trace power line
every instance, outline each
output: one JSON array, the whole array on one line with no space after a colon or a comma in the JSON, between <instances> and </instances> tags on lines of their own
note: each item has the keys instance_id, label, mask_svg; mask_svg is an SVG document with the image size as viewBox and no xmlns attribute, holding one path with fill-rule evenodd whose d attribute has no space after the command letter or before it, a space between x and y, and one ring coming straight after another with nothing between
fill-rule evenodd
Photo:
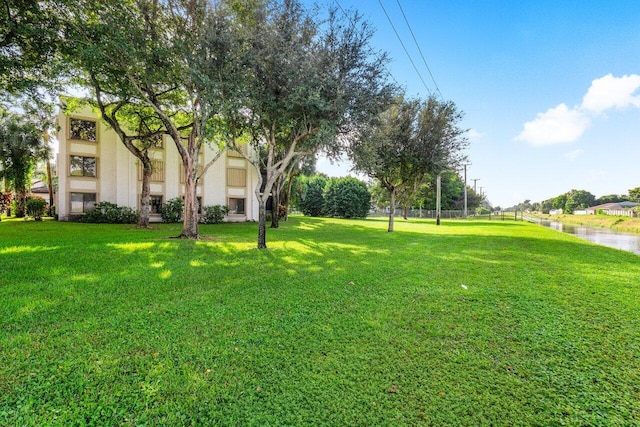
<instances>
[{"instance_id":1,"label":"power line","mask_svg":"<svg viewBox=\"0 0 640 427\"><path fill-rule=\"evenodd\" d=\"M348 18L353 28L355 26L355 22L353 18L349 15L341 5L338 0L334 0L334 1L338 7L342 12L344 16ZM398 85L400 85L393 75L387 67L386 63L384 67L386 71L388 76ZM367 44L372 51L373 49L367 40Z\"/></svg>"},{"instance_id":2,"label":"power line","mask_svg":"<svg viewBox=\"0 0 640 427\"><path fill-rule=\"evenodd\" d=\"M422 59L424 64L430 75L436 89L442 98L444 98L441 92L429 67L425 58L418 42L410 25L399 0L396 0L404 19L407 26L408 27L414 41Z\"/></svg>"},{"instance_id":3,"label":"power line","mask_svg":"<svg viewBox=\"0 0 640 427\"><path fill-rule=\"evenodd\" d=\"M431 92L425 82L421 74L415 64L396 29L381 0L377 0L387 18L387 19L391 26L407 56L413 67L415 71L419 77L428 93L431 95Z\"/></svg>"}]
</instances>

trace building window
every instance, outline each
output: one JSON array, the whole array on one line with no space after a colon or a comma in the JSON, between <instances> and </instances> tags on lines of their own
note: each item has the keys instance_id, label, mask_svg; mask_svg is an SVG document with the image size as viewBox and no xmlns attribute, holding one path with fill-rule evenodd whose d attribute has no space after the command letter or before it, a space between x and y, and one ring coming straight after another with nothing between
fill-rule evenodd
<instances>
[{"instance_id":1,"label":"building window","mask_svg":"<svg viewBox=\"0 0 640 427\"><path fill-rule=\"evenodd\" d=\"M70 195L71 199L71 206L70 213L84 213L93 208L96 202L96 193L73 193L73 191Z\"/></svg>"},{"instance_id":2,"label":"building window","mask_svg":"<svg viewBox=\"0 0 640 427\"><path fill-rule=\"evenodd\" d=\"M245 214L245 199L243 198L229 198L229 209L230 209L229 213L232 214Z\"/></svg>"},{"instance_id":3,"label":"building window","mask_svg":"<svg viewBox=\"0 0 640 427\"><path fill-rule=\"evenodd\" d=\"M163 196L161 195L151 195L150 198L151 214L161 214L162 210L163 202Z\"/></svg>"},{"instance_id":4,"label":"building window","mask_svg":"<svg viewBox=\"0 0 640 427\"><path fill-rule=\"evenodd\" d=\"M160 160L152 160L152 169L151 182L165 182L165 165L164 161ZM142 182L143 174L143 165L138 161L138 180Z\"/></svg>"},{"instance_id":5,"label":"building window","mask_svg":"<svg viewBox=\"0 0 640 427\"><path fill-rule=\"evenodd\" d=\"M247 171L246 169L238 168L233 168L229 167L227 170L227 186L234 187L246 187L246 183Z\"/></svg>"},{"instance_id":6,"label":"building window","mask_svg":"<svg viewBox=\"0 0 640 427\"><path fill-rule=\"evenodd\" d=\"M70 158L70 176L97 177L96 168L96 157L73 156L73 154Z\"/></svg>"},{"instance_id":7,"label":"building window","mask_svg":"<svg viewBox=\"0 0 640 427\"><path fill-rule=\"evenodd\" d=\"M97 131L96 121L86 120L82 119L70 118L69 123L69 139L86 141L95 142L97 141Z\"/></svg>"}]
</instances>

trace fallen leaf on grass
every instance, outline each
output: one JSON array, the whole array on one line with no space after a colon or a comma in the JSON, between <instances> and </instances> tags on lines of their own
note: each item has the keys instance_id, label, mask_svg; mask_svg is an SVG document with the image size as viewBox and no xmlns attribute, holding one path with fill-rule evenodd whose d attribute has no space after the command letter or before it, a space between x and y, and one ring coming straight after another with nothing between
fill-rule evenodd
<instances>
[{"instance_id":1,"label":"fallen leaf on grass","mask_svg":"<svg viewBox=\"0 0 640 427\"><path fill-rule=\"evenodd\" d=\"M398 391L398 387L394 386L393 386L389 389L389 393L396 393Z\"/></svg>"},{"instance_id":2,"label":"fallen leaf on grass","mask_svg":"<svg viewBox=\"0 0 640 427\"><path fill-rule=\"evenodd\" d=\"M211 369L206 369L204 372L205 375L209 375L211 373Z\"/></svg>"},{"instance_id":3,"label":"fallen leaf on grass","mask_svg":"<svg viewBox=\"0 0 640 427\"><path fill-rule=\"evenodd\" d=\"M352 281L351 281L347 284L351 285L355 285L356 284Z\"/></svg>"}]
</instances>

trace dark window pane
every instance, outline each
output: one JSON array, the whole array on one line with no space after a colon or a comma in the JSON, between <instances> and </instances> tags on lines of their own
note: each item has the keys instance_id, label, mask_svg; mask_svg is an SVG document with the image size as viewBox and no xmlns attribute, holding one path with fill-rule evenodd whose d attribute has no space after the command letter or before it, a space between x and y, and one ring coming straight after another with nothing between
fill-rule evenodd
<instances>
[{"instance_id":1,"label":"dark window pane","mask_svg":"<svg viewBox=\"0 0 640 427\"><path fill-rule=\"evenodd\" d=\"M233 214L245 214L245 199L231 198L229 199L229 203L230 213Z\"/></svg>"},{"instance_id":2,"label":"dark window pane","mask_svg":"<svg viewBox=\"0 0 640 427\"><path fill-rule=\"evenodd\" d=\"M84 212L85 212L93 208L94 208L96 201L96 194L94 193L85 193L84 196Z\"/></svg>"},{"instance_id":3,"label":"dark window pane","mask_svg":"<svg viewBox=\"0 0 640 427\"><path fill-rule=\"evenodd\" d=\"M69 138L71 139L89 141L96 142L96 121L91 121L71 118L69 122Z\"/></svg>"},{"instance_id":4,"label":"dark window pane","mask_svg":"<svg viewBox=\"0 0 640 427\"><path fill-rule=\"evenodd\" d=\"M85 157L84 160L84 176L96 177L96 159L93 157Z\"/></svg>"},{"instance_id":5,"label":"dark window pane","mask_svg":"<svg viewBox=\"0 0 640 427\"><path fill-rule=\"evenodd\" d=\"M70 175L73 176L83 176L83 157L79 156L71 156L70 159Z\"/></svg>"},{"instance_id":6,"label":"dark window pane","mask_svg":"<svg viewBox=\"0 0 640 427\"><path fill-rule=\"evenodd\" d=\"M163 196L155 195L151 195L150 198L151 209L151 213L156 214L160 214L161 212L163 201Z\"/></svg>"}]
</instances>

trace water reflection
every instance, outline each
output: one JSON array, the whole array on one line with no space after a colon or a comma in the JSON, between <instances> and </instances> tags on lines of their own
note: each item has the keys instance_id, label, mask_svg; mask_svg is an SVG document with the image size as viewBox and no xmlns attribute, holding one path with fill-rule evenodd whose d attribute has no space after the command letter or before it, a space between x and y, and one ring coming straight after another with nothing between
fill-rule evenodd
<instances>
[{"instance_id":1,"label":"water reflection","mask_svg":"<svg viewBox=\"0 0 640 427\"><path fill-rule=\"evenodd\" d=\"M594 243L635 253L640 255L640 235L622 233L612 230L604 228L596 228L590 227L569 225L554 221L541 221L540 224L547 227L576 236Z\"/></svg>"}]
</instances>

